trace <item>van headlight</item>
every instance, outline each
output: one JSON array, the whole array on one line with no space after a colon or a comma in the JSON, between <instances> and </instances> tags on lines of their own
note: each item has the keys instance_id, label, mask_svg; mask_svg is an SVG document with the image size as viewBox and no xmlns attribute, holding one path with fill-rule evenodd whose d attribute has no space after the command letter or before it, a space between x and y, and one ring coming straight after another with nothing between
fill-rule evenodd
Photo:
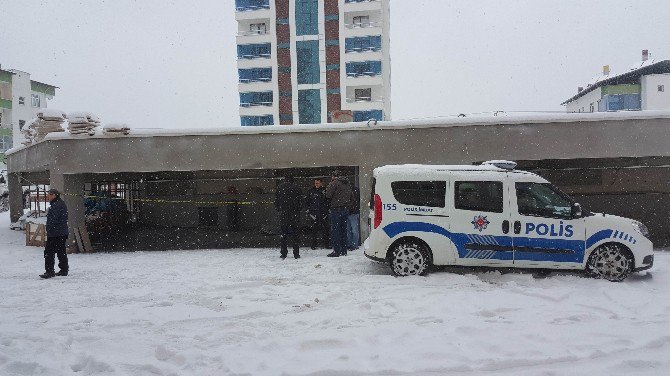
<instances>
[{"instance_id":1,"label":"van headlight","mask_svg":"<svg viewBox=\"0 0 670 376\"><path fill-rule=\"evenodd\" d=\"M643 223L635 221L635 222L632 223L633 228L642 235L646 238L649 238L649 232L647 227Z\"/></svg>"}]
</instances>

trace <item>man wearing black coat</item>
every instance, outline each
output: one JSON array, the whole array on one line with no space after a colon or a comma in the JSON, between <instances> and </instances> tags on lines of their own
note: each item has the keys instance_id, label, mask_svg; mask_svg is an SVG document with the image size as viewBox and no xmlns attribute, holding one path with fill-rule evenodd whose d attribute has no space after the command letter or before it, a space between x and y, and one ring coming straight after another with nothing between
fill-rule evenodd
<instances>
[{"instance_id":1,"label":"man wearing black coat","mask_svg":"<svg viewBox=\"0 0 670 376\"><path fill-rule=\"evenodd\" d=\"M318 239L320 236L324 248L328 248L330 243L329 238L329 225L327 221L328 215L328 202L325 196L326 187L323 187L321 178L316 178L314 181L314 185L307 194L306 200L307 212L310 218L312 227L312 239L311 248L316 249L318 243Z\"/></svg>"},{"instance_id":2,"label":"man wearing black coat","mask_svg":"<svg viewBox=\"0 0 670 376\"><path fill-rule=\"evenodd\" d=\"M288 239L290 236L293 249L293 254L296 259L300 258L299 249L299 227L301 207L302 195L300 190L295 184L292 177L287 177L277 187L275 203L275 208L279 211L281 232L281 258L285 259L288 253L287 244Z\"/></svg>"},{"instance_id":3,"label":"man wearing black coat","mask_svg":"<svg viewBox=\"0 0 670 376\"><path fill-rule=\"evenodd\" d=\"M66 252L66 241L68 237L68 228L67 224L68 218L68 214L66 205L60 197L60 192L55 189L50 189L47 194L47 198L50 203L50 209L48 210L46 227L47 237L44 253L45 263L45 273L39 277L46 279L56 276L67 276L69 269L68 260ZM55 259L56 254L58 258L59 273L55 273L54 269Z\"/></svg>"}]
</instances>

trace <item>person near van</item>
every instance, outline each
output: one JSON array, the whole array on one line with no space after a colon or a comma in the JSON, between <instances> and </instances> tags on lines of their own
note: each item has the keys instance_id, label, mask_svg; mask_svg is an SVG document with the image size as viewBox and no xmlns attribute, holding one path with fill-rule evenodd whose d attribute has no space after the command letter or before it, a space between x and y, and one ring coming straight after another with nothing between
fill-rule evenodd
<instances>
[{"instance_id":1,"label":"person near van","mask_svg":"<svg viewBox=\"0 0 670 376\"><path fill-rule=\"evenodd\" d=\"M359 205L360 201L360 192L359 188L352 184L351 189L352 193L349 208L349 214L347 218L347 248L349 251L354 250L359 248L360 240L360 209Z\"/></svg>"},{"instance_id":2,"label":"person near van","mask_svg":"<svg viewBox=\"0 0 670 376\"><path fill-rule=\"evenodd\" d=\"M306 201L307 213L310 219L311 229L312 234L311 249L317 249L318 241L320 239L324 248L328 248L330 243L329 236L329 224L327 223L328 213L328 203L326 199L325 192L326 191L321 178L315 178L313 186L308 193L306 197Z\"/></svg>"},{"instance_id":3,"label":"person near van","mask_svg":"<svg viewBox=\"0 0 670 376\"><path fill-rule=\"evenodd\" d=\"M349 209L352 194L350 186L346 183L346 178L340 176L340 172L336 170L332 172L332 179L326 190L326 197L330 202L330 210L331 236L333 248L333 252L326 256L333 257L346 256L347 252L346 243L347 239L346 234L347 218L349 214Z\"/></svg>"},{"instance_id":4,"label":"person near van","mask_svg":"<svg viewBox=\"0 0 670 376\"><path fill-rule=\"evenodd\" d=\"M290 238L292 244L294 259L300 258L299 249L299 224L301 209L301 205L302 195L300 190L294 182L293 178L289 176L285 178L279 185L276 192L275 207L279 214L281 233L281 251L280 258L285 259L288 253L288 238Z\"/></svg>"},{"instance_id":5,"label":"person near van","mask_svg":"<svg viewBox=\"0 0 670 376\"><path fill-rule=\"evenodd\" d=\"M61 199L59 190L51 189L47 192L47 198L50 204L50 209L48 210L46 228L47 238L44 252L45 266L45 273L39 277L46 279L58 276L67 276L69 271L69 267L66 249L66 243L68 236L68 228L67 224L68 218L68 212L65 202ZM59 271L55 274L54 267L56 254L58 258Z\"/></svg>"}]
</instances>

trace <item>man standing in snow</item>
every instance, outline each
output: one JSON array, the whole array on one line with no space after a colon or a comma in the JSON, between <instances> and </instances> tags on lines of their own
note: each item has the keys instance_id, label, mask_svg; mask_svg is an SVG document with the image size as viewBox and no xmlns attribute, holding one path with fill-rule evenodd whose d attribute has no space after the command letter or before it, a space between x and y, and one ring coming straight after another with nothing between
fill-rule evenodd
<instances>
[{"instance_id":1,"label":"man standing in snow","mask_svg":"<svg viewBox=\"0 0 670 376\"><path fill-rule=\"evenodd\" d=\"M276 210L279 211L281 232L281 258L285 259L288 253L287 244L288 238L291 237L294 259L300 258L299 249L299 226L302 195L300 190L295 184L292 177L285 177L281 184L277 187L275 203Z\"/></svg>"},{"instance_id":2,"label":"man standing in snow","mask_svg":"<svg viewBox=\"0 0 670 376\"><path fill-rule=\"evenodd\" d=\"M67 224L68 218L68 214L66 205L60 197L60 192L52 187L47 194L47 198L50 203L50 209L48 210L46 228L47 238L44 252L45 266L45 273L39 277L46 279L56 276L67 276L69 269L68 260L66 252L66 241L68 237L68 228ZM59 273L54 273L55 254L58 258Z\"/></svg>"},{"instance_id":3,"label":"man standing in snow","mask_svg":"<svg viewBox=\"0 0 670 376\"><path fill-rule=\"evenodd\" d=\"M360 238L360 190L352 182L351 186L352 194L349 209L349 214L347 218L347 248L351 251L359 248Z\"/></svg>"},{"instance_id":4,"label":"man standing in snow","mask_svg":"<svg viewBox=\"0 0 670 376\"><path fill-rule=\"evenodd\" d=\"M342 174L336 170L332 174L332 179L326 190L326 198L330 200L330 209L331 235L333 246L333 252L327 255L329 257L347 256L346 233L346 226L352 192L349 184L346 184L346 178L339 176Z\"/></svg>"},{"instance_id":5,"label":"man standing in snow","mask_svg":"<svg viewBox=\"0 0 670 376\"><path fill-rule=\"evenodd\" d=\"M329 244L329 235L327 219L328 213L328 204L325 195L325 187L322 186L322 179L317 177L314 181L314 185L310 190L307 195L306 201L307 211L311 221L312 237L311 249L316 249L318 243L318 239L320 236L324 248L328 248Z\"/></svg>"}]
</instances>

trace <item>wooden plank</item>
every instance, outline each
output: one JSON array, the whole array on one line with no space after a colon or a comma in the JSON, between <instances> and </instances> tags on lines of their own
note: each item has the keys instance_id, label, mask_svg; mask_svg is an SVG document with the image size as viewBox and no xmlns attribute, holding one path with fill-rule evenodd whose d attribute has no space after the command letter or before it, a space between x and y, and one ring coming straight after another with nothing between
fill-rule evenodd
<instances>
[{"instance_id":1,"label":"wooden plank","mask_svg":"<svg viewBox=\"0 0 670 376\"><path fill-rule=\"evenodd\" d=\"M79 227L79 229L81 238L84 249L83 252L94 252L90 240L90 238L85 225L83 225Z\"/></svg>"},{"instance_id":2,"label":"wooden plank","mask_svg":"<svg viewBox=\"0 0 670 376\"><path fill-rule=\"evenodd\" d=\"M84 252L84 248L83 248L81 236L78 230L78 228L74 228L74 231L76 243L78 248L78 252Z\"/></svg>"}]
</instances>

